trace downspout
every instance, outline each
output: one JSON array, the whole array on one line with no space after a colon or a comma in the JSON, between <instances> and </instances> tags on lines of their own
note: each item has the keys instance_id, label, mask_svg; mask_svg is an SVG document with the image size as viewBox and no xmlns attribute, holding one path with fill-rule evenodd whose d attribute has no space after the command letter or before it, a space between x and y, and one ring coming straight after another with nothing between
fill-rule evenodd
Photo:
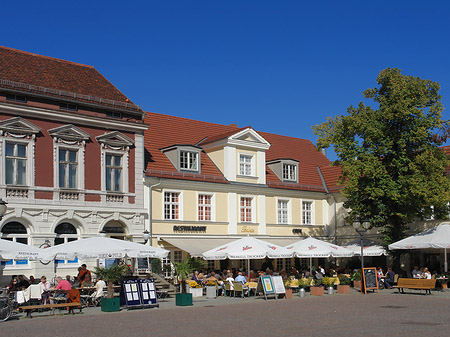
<instances>
[{"instance_id":1,"label":"downspout","mask_svg":"<svg viewBox=\"0 0 450 337\"><path fill-rule=\"evenodd\" d=\"M152 191L153 187L159 186L162 182L162 180L163 179L159 178L160 179L158 183L153 185L150 185L149 187L150 191L149 196L149 235L150 247L152 244L153 235L152 224Z\"/></svg>"},{"instance_id":2,"label":"downspout","mask_svg":"<svg viewBox=\"0 0 450 337\"><path fill-rule=\"evenodd\" d=\"M334 205L334 244L337 245L337 213L336 200L332 194L329 191L326 184L322 173L320 169L320 167L317 167L319 175L321 179L325 190L328 195L332 198Z\"/></svg>"}]
</instances>

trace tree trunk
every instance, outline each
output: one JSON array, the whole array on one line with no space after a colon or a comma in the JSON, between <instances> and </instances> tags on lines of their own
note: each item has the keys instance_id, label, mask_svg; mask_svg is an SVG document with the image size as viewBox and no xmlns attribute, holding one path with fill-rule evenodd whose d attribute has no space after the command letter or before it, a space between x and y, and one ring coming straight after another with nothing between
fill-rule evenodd
<instances>
[{"instance_id":1,"label":"tree trunk","mask_svg":"<svg viewBox=\"0 0 450 337\"><path fill-rule=\"evenodd\" d=\"M112 281L108 281L107 290L107 298L114 298L114 286Z\"/></svg>"}]
</instances>

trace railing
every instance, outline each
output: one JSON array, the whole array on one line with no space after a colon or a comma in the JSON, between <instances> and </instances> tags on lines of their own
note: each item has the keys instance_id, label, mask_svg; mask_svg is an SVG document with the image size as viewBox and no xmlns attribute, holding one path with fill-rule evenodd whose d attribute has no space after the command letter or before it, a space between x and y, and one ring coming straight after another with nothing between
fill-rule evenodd
<instances>
[{"instance_id":1,"label":"railing","mask_svg":"<svg viewBox=\"0 0 450 337\"><path fill-rule=\"evenodd\" d=\"M124 199L124 197L123 195L111 194L107 194L106 197L106 201L108 202L119 203L123 203Z\"/></svg>"},{"instance_id":2,"label":"railing","mask_svg":"<svg viewBox=\"0 0 450 337\"><path fill-rule=\"evenodd\" d=\"M61 191L59 194L59 199L62 200L76 201L79 200L79 192L67 191Z\"/></svg>"},{"instance_id":3,"label":"railing","mask_svg":"<svg viewBox=\"0 0 450 337\"><path fill-rule=\"evenodd\" d=\"M28 188L11 187L7 187L9 188L6 188L6 197L11 198L17 198L24 199L28 199Z\"/></svg>"},{"instance_id":4,"label":"railing","mask_svg":"<svg viewBox=\"0 0 450 337\"><path fill-rule=\"evenodd\" d=\"M141 111L141 108L137 105L130 103L122 102L104 98L88 95L61 90L43 87L29 84L0 79L0 85L6 85L6 86L18 89L22 89L26 91L39 93L46 94L56 95L73 99L79 99L83 100L102 104L106 104L112 106L125 109L137 111Z\"/></svg>"}]
</instances>

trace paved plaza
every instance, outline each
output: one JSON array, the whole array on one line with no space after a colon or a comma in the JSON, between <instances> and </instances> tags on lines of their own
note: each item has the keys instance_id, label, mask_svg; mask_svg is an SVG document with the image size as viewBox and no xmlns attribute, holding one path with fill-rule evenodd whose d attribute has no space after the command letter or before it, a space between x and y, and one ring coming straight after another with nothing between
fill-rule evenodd
<instances>
[{"instance_id":1,"label":"paved plaza","mask_svg":"<svg viewBox=\"0 0 450 337\"><path fill-rule=\"evenodd\" d=\"M41 316L35 313L32 319L26 318L24 314L16 314L13 319L0 324L1 336L22 336L43 335L39 331L56 336L187 336L209 335L232 336L378 336L412 336L422 334L437 336L448 336L450 332L449 312L450 292L433 292L431 296L417 294L398 294L391 290L382 290L380 294L372 293L364 295L352 290L352 294L346 295L337 294L314 297L308 294L304 299L297 296L288 300L265 300L261 297L241 298L194 299L194 305L190 307L176 307L173 298L160 303L160 308L125 310L115 313L104 313L98 308L85 308L82 314L69 315Z\"/></svg>"}]
</instances>

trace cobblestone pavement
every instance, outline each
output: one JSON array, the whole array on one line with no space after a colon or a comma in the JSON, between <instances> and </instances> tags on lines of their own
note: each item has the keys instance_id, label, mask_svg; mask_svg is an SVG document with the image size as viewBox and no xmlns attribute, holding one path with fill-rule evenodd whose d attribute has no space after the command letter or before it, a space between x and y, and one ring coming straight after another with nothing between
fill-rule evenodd
<instances>
[{"instance_id":1,"label":"cobblestone pavement","mask_svg":"<svg viewBox=\"0 0 450 337\"><path fill-rule=\"evenodd\" d=\"M380 294L374 293L363 295L354 291L348 295L335 294L318 297L307 295L304 299L294 295L294 299L284 300L276 300L272 298L266 301L263 297L240 298L194 299L194 305L189 307L176 307L173 298L160 303L160 308L125 310L115 313L104 313L98 308L85 308L82 314L49 316L41 317L42 314L34 314L32 319L26 318L24 314L16 314L13 319L0 324L0 336L86 336L188 336L209 335L232 336L350 336L413 336L425 334L429 336L450 336L450 291L442 292L433 292L433 295L409 294L398 294L390 290L382 290Z\"/></svg>"}]
</instances>

